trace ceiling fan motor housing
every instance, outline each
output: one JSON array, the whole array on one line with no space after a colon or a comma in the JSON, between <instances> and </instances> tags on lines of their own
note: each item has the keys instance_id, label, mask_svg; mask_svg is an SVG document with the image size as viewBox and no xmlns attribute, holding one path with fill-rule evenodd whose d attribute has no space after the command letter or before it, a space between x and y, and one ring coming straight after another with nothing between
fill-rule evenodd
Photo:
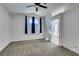
<instances>
[{"instance_id":1,"label":"ceiling fan motor housing","mask_svg":"<svg viewBox=\"0 0 79 59\"><path fill-rule=\"evenodd\" d=\"M39 3L33 3L38 6L39 5L41 4Z\"/></svg>"},{"instance_id":2,"label":"ceiling fan motor housing","mask_svg":"<svg viewBox=\"0 0 79 59\"><path fill-rule=\"evenodd\" d=\"M32 7L32 6L36 8L36 13L38 11L38 7L41 7L46 9L48 7L46 6L41 5L41 3L34 3L34 5L26 6L28 7Z\"/></svg>"}]
</instances>

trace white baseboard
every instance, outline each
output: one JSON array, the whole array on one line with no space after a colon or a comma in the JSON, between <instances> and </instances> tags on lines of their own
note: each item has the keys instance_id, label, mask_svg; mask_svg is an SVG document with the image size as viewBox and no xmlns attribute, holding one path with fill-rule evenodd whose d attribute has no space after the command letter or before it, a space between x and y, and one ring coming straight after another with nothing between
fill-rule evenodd
<instances>
[{"instance_id":1,"label":"white baseboard","mask_svg":"<svg viewBox=\"0 0 79 59\"><path fill-rule=\"evenodd\" d=\"M28 41L25 39L19 39L21 40L15 40L11 42L22 41ZM45 39L43 38L36 38L34 39L27 39L30 40L34 40L41 39Z\"/></svg>"},{"instance_id":2,"label":"white baseboard","mask_svg":"<svg viewBox=\"0 0 79 59\"><path fill-rule=\"evenodd\" d=\"M12 42L6 42L8 43L4 44L5 45L0 48L0 52L11 43Z\"/></svg>"},{"instance_id":3,"label":"white baseboard","mask_svg":"<svg viewBox=\"0 0 79 59\"><path fill-rule=\"evenodd\" d=\"M66 46L60 46L63 47L75 53L79 54L78 51L76 51L73 49Z\"/></svg>"}]
</instances>

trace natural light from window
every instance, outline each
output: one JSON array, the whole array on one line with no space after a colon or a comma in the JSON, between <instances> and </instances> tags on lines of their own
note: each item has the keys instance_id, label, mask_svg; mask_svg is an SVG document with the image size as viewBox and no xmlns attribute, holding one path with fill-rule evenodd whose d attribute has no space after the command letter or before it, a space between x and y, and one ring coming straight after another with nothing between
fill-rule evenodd
<instances>
[{"instance_id":1,"label":"natural light from window","mask_svg":"<svg viewBox=\"0 0 79 59\"><path fill-rule=\"evenodd\" d=\"M35 24L39 24L39 20L35 19ZM32 19L29 19L29 23L32 24Z\"/></svg>"}]
</instances>

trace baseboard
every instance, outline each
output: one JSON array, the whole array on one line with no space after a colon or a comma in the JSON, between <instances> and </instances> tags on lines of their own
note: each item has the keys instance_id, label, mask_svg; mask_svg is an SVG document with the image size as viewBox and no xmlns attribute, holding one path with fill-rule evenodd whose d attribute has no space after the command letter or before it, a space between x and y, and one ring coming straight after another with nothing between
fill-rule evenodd
<instances>
[{"instance_id":1,"label":"baseboard","mask_svg":"<svg viewBox=\"0 0 79 59\"><path fill-rule=\"evenodd\" d=\"M20 42L25 41L36 40L45 40L45 38L38 38L40 39L36 39L24 40L16 40L11 42Z\"/></svg>"},{"instance_id":2,"label":"baseboard","mask_svg":"<svg viewBox=\"0 0 79 59\"><path fill-rule=\"evenodd\" d=\"M8 42L8 43L1 48L0 47L0 52L6 48L11 42Z\"/></svg>"},{"instance_id":3,"label":"baseboard","mask_svg":"<svg viewBox=\"0 0 79 59\"><path fill-rule=\"evenodd\" d=\"M70 49L64 46L59 46L70 51L71 52L72 52L79 56L79 53L77 53L74 51L73 51Z\"/></svg>"}]
</instances>

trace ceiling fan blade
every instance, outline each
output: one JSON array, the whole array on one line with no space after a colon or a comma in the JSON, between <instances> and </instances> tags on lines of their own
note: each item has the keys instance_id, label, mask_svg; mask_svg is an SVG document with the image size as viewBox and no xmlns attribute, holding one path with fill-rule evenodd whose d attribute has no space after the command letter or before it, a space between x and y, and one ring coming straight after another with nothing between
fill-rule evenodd
<instances>
[{"instance_id":1,"label":"ceiling fan blade","mask_svg":"<svg viewBox=\"0 0 79 59\"><path fill-rule=\"evenodd\" d=\"M35 5L28 5L30 6L25 6L27 7L31 7Z\"/></svg>"},{"instance_id":2,"label":"ceiling fan blade","mask_svg":"<svg viewBox=\"0 0 79 59\"><path fill-rule=\"evenodd\" d=\"M47 7L42 5L38 5L38 6L43 8L47 8Z\"/></svg>"}]
</instances>

